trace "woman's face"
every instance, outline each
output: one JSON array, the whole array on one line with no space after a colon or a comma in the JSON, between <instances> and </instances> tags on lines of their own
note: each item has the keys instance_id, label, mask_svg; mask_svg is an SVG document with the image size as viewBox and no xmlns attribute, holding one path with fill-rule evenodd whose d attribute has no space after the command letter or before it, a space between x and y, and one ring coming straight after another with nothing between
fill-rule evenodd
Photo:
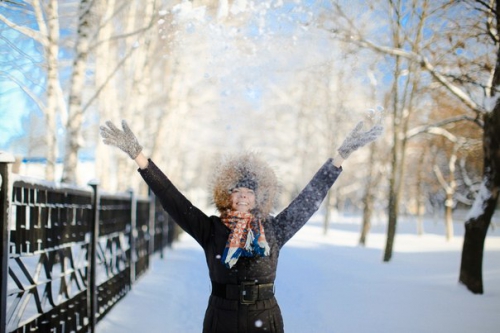
<instances>
[{"instance_id":1,"label":"woman's face","mask_svg":"<svg viewBox=\"0 0 500 333\"><path fill-rule=\"evenodd\" d=\"M233 210L242 212L247 213L251 211L255 206L255 194L253 190L243 187L232 189L230 197Z\"/></svg>"}]
</instances>

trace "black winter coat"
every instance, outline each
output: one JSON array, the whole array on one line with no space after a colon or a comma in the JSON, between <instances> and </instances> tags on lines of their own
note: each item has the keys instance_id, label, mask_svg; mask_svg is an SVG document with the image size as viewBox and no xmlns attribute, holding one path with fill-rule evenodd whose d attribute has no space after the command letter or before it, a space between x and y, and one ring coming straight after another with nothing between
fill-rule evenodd
<instances>
[{"instance_id":1,"label":"black winter coat","mask_svg":"<svg viewBox=\"0 0 500 333\"><path fill-rule=\"evenodd\" d=\"M160 201L163 207L179 226L199 243L204 251L211 281L220 284L230 284L235 285L248 281L254 281L260 284L273 283L276 277L277 264L280 250L287 241L304 225L320 206L327 193L341 172L341 168L334 167L330 158L319 170L308 184L290 204L290 205L274 217L269 215L263 223L267 241L270 247L270 257L240 257L237 263L229 270L220 260L230 231L217 216L208 216L196 207L181 193L177 189L156 165L150 160L147 169L138 169L141 175ZM203 333L212 333L283 332L283 322L279 307L274 296L269 300L263 300L249 305L211 295L205 316Z\"/></svg>"}]
</instances>

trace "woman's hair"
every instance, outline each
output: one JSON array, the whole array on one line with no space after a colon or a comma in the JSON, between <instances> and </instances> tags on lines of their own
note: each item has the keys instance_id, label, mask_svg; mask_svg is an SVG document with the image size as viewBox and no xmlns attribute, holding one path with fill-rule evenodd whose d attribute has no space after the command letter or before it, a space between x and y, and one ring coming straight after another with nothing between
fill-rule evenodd
<instances>
[{"instance_id":1,"label":"woman's hair","mask_svg":"<svg viewBox=\"0 0 500 333\"><path fill-rule=\"evenodd\" d=\"M222 159L215 168L214 176L212 183L213 201L219 212L221 213L231 208L231 203L230 196L233 189L239 187L246 187L254 190L256 198L256 206L253 212L264 217L268 215L275 206L279 190L276 176L272 168L255 154L250 152L240 154L229 155Z\"/></svg>"}]
</instances>

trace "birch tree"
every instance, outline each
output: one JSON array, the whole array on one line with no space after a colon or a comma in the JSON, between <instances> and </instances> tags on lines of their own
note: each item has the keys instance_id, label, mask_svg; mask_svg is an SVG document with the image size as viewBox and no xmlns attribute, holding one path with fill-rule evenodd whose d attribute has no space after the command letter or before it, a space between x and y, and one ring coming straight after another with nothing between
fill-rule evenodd
<instances>
[{"instance_id":1,"label":"birch tree","mask_svg":"<svg viewBox=\"0 0 500 333\"><path fill-rule=\"evenodd\" d=\"M76 183L76 170L78 162L78 152L81 145L80 131L82 124L83 111L82 108L82 94L86 79L85 72L89 46L90 30L92 26L91 19L92 8L94 1L90 0L80 0L78 8L78 18L76 40L74 51L74 55L68 102L68 116L66 124L66 145L64 157L62 181L68 183Z\"/></svg>"},{"instance_id":2,"label":"birch tree","mask_svg":"<svg viewBox=\"0 0 500 333\"><path fill-rule=\"evenodd\" d=\"M42 54L46 78L46 82L44 94L40 95L36 92L27 84L10 73L5 73L5 75L18 85L42 112L45 119L45 136L44 140L46 145L45 157L47 161L45 172L45 176L47 180L54 180L57 154L57 115L59 110L64 116L65 110L62 102L62 91L59 79L59 61L58 57L59 49L59 25L58 0L51 0L44 6L44 2L38 1L32 1L30 6L23 6L20 10L25 11L27 15L34 17L37 25L38 30L26 25L20 25L4 15L0 14L0 20L10 28L15 30L20 34L42 46ZM13 50L26 57L28 55L20 49Z\"/></svg>"},{"instance_id":3,"label":"birch tree","mask_svg":"<svg viewBox=\"0 0 500 333\"><path fill-rule=\"evenodd\" d=\"M448 179L446 179L439 165L434 163L433 170L437 179L444 190L446 195L445 204L445 215L446 237L448 241L452 239L454 231L452 212L456 203L454 198L457 188L457 181L455 176L456 170L457 154L460 149L465 143L465 138L457 137L441 128L429 128L429 132L435 134L444 136L454 144L450 154L447 165L448 167Z\"/></svg>"},{"instance_id":4,"label":"birch tree","mask_svg":"<svg viewBox=\"0 0 500 333\"><path fill-rule=\"evenodd\" d=\"M79 7L79 16L72 75L69 97L69 115L67 123L66 150L64 163L63 182L76 182L76 176L78 161L78 152L82 145L82 126L85 114L97 101L101 100L101 105L106 106L101 114L105 116L117 111L110 111L109 103L103 100L116 98L113 107L122 110L122 116L132 122L137 119L142 119L131 111L143 108L139 105L145 103L145 92L149 88L143 84L148 81L146 55L149 51L151 37L148 33L154 25L157 14L155 10L156 0L150 0L145 2L133 1L126 4L113 1L102 3L86 0L81 0ZM98 56L94 63L102 68L96 67L96 72L101 75L95 78L95 87L89 98L84 98L84 93L92 80L87 74L89 63L89 51ZM114 24L125 29L121 31L111 28ZM109 87L113 84L120 89L113 91ZM98 4L103 11L97 12L94 8ZM106 93L106 97L100 98L102 93ZM143 87L138 90L138 86Z\"/></svg>"}]
</instances>

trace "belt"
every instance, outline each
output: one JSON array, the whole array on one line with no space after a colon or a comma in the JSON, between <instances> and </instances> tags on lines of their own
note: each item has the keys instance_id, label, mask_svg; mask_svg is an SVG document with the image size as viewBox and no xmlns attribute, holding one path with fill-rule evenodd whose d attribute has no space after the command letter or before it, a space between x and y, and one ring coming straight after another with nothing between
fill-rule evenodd
<instances>
[{"instance_id":1,"label":"belt","mask_svg":"<svg viewBox=\"0 0 500 333\"><path fill-rule=\"evenodd\" d=\"M242 304L253 304L257 301L262 300L266 300L270 299L274 297L274 283L258 284L252 281L245 281L238 284L222 284L212 281L212 295L230 300L238 300Z\"/></svg>"}]
</instances>

